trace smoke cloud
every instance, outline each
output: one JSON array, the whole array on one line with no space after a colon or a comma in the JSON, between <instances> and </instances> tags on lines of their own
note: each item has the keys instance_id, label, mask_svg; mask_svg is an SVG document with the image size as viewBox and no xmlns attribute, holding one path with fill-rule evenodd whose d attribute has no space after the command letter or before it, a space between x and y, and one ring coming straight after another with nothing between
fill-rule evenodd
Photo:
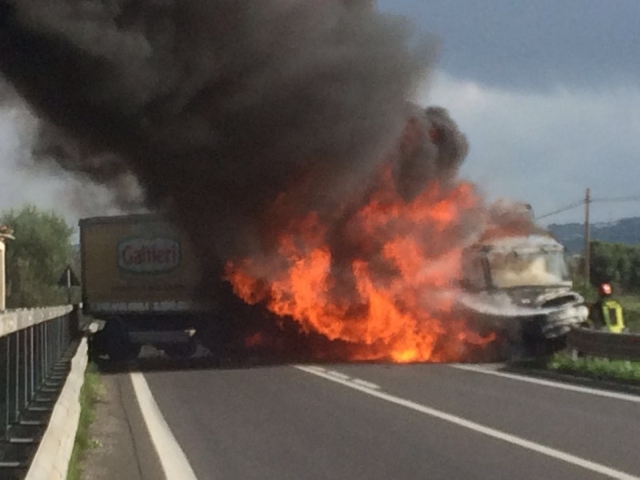
<instances>
[{"instance_id":1,"label":"smoke cloud","mask_svg":"<svg viewBox=\"0 0 640 480\"><path fill-rule=\"evenodd\" d=\"M15 93L10 85L0 79L0 104L4 105L11 101L15 98Z\"/></svg>"},{"instance_id":2,"label":"smoke cloud","mask_svg":"<svg viewBox=\"0 0 640 480\"><path fill-rule=\"evenodd\" d=\"M262 212L284 191L304 186L304 196L296 199L295 210L330 210L337 204L364 192L362 179L371 176L402 129L406 116L406 101L424 81L434 50L430 44L409 49L411 33L401 21L363 8L348 8L342 1L282 0L218 0L210 1L132 0L94 1L1 0L0 5L0 68L7 79L46 123L36 153L39 158L114 189L123 206L136 206L141 197L150 208L167 210L187 229L205 259L247 253L260 237Z\"/></svg>"},{"instance_id":3,"label":"smoke cloud","mask_svg":"<svg viewBox=\"0 0 640 480\"><path fill-rule=\"evenodd\" d=\"M68 173L73 175L76 181L69 182L68 199L71 205L81 206L82 212L100 215L105 208L105 195L111 208L105 209L133 213L145 210L146 201L140 184L123 158L111 152L96 153L52 124L40 121L35 126L34 139L28 166L32 169L41 169L47 167L54 172L61 167Z\"/></svg>"}]
</instances>

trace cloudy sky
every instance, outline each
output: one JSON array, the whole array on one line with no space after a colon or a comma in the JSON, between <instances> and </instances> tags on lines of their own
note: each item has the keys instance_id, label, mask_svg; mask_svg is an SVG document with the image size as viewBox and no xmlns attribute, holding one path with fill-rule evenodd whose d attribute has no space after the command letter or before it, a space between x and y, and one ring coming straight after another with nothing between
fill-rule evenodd
<instances>
[{"instance_id":1,"label":"cloudy sky","mask_svg":"<svg viewBox=\"0 0 640 480\"><path fill-rule=\"evenodd\" d=\"M640 3L636 0L531 0L527 2L504 0L377 0L380 10L406 16L420 34L434 34L442 42L437 71L430 86L422 92L421 101L426 104L437 104L448 108L470 140L471 148L463 173L478 184L492 198L507 197L530 202L539 216L580 200L588 186L597 198L640 195L640 31L636 26L640 13ZM69 184L63 177L22 171L14 162L26 153L20 140L21 116L6 111L0 114L0 209L18 206L27 201L64 210L74 224L79 213L68 208ZM640 202L594 203L594 221L608 221L623 217L640 215ZM583 211L579 208L548 218L552 222L581 221Z\"/></svg>"},{"instance_id":2,"label":"cloudy sky","mask_svg":"<svg viewBox=\"0 0 640 480\"><path fill-rule=\"evenodd\" d=\"M496 0L378 0L379 9L410 17L418 31L437 35L442 42L437 74L430 89L424 92L422 101L447 107L469 138L471 149L464 170L465 175L476 182L493 197L504 196L529 201L539 216L580 200L586 187L591 187L594 198L640 195L640 30L636 27L640 14L640 3L636 0L532 0L528 1ZM640 202L594 203L593 212L595 221L607 221L626 216L640 216ZM554 222L581 221L584 211L579 208L547 219Z\"/></svg>"}]
</instances>

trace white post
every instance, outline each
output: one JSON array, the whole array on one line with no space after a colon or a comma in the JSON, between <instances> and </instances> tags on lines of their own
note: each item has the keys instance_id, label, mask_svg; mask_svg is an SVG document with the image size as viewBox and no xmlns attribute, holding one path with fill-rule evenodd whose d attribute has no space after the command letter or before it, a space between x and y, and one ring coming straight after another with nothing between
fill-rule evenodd
<instances>
[{"instance_id":1,"label":"white post","mask_svg":"<svg viewBox=\"0 0 640 480\"><path fill-rule=\"evenodd\" d=\"M6 283L5 260L5 243L4 238L0 235L0 313L6 309Z\"/></svg>"},{"instance_id":2,"label":"white post","mask_svg":"<svg viewBox=\"0 0 640 480\"><path fill-rule=\"evenodd\" d=\"M0 226L0 313L6 309L6 278L5 257L6 243L5 243L7 239L15 239L11 234L11 230L1 225Z\"/></svg>"}]
</instances>

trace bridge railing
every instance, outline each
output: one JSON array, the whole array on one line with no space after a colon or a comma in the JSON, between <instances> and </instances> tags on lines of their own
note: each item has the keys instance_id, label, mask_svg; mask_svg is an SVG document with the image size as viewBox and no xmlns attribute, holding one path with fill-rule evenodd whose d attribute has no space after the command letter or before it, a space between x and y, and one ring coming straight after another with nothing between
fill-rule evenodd
<instances>
[{"instance_id":1,"label":"bridge railing","mask_svg":"<svg viewBox=\"0 0 640 480\"><path fill-rule=\"evenodd\" d=\"M78 310L71 306L0 312L0 479L22 478L36 449L67 375L74 342L78 337Z\"/></svg>"}]
</instances>

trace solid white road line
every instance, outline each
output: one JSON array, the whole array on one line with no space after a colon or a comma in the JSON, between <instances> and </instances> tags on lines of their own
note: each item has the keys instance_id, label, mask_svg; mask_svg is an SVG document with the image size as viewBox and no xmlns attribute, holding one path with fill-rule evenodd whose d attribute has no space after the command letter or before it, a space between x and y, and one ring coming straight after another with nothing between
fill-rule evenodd
<instances>
[{"instance_id":1,"label":"solid white road line","mask_svg":"<svg viewBox=\"0 0 640 480\"><path fill-rule=\"evenodd\" d=\"M142 373L135 372L130 374L133 386L144 420L157 453L167 480L198 480L182 449L171 431L158 406Z\"/></svg>"},{"instance_id":2,"label":"solid white road line","mask_svg":"<svg viewBox=\"0 0 640 480\"><path fill-rule=\"evenodd\" d=\"M493 370L488 368L469 365L457 364L459 365L451 365L451 367L461 370L469 371L488 375L492 375L528 383L571 391L631 402L640 403L640 396L636 395L609 391L593 388L562 383L553 381Z\"/></svg>"},{"instance_id":3,"label":"solid white road line","mask_svg":"<svg viewBox=\"0 0 640 480\"><path fill-rule=\"evenodd\" d=\"M386 401L454 424L505 442L569 463L587 470L601 474L608 477L620 480L640 480L640 477L635 476L550 447L545 446L465 419L439 410L379 391L359 386L352 382L346 381L305 366L293 366L305 372L359 391L363 393Z\"/></svg>"}]
</instances>

